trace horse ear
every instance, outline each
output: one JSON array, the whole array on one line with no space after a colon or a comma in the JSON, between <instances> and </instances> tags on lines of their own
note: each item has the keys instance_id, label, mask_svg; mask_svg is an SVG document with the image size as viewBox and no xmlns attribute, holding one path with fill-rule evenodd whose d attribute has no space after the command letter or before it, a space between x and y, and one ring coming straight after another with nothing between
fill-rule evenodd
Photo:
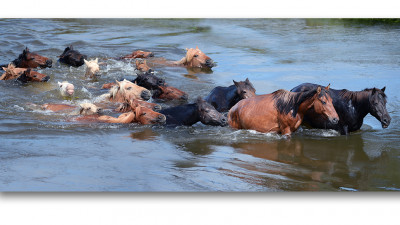
<instances>
[{"instance_id":1,"label":"horse ear","mask_svg":"<svg viewBox=\"0 0 400 225\"><path fill-rule=\"evenodd\" d=\"M73 46L72 43L69 47L69 50L73 50Z\"/></svg>"},{"instance_id":2,"label":"horse ear","mask_svg":"<svg viewBox=\"0 0 400 225\"><path fill-rule=\"evenodd\" d=\"M196 46L196 50L199 50L198 46Z\"/></svg>"},{"instance_id":3,"label":"horse ear","mask_svg":"<svg viewBox=\"0 0 400 225\"><path fill-rule=\"evenodd\" d=\"M85 65L88 65L88 62L85 58L84 61Z\"/></svg>"},{"instance_id":4,"label":"horse ear","mask_svg":"<svg viewBox=\"0 0 400 225\"><path fill-rule=\"evenodd\" d=\"M2 67L2 68L5 72L7 69L8 68Z\"/></svg>"},{"instance_id":5,"label":"horse ear","mask_svg":"<svg viewBox=\"0 0 400 225\"><path fill-rule=\"evenodd\" d=\"M186 55L186 62L191 62L195 54L193 51L188 51Z\"/></svg>"},{"instance_id":6,"label":"horse ear","mask_svg":"<svg viewBox=\"0 0 400 225\"><path fill-rule=\"evenodd\" d=\"M120 82L116 80L115 80L117 85L120 86Z\"/></svg>"},{"instance_id":7,"label":"horse ear","mask_svg":"<svg viewBox=\"0 0 400 225\"><path fill-rule=\"evenodd\" d=\"M320 94L321 90L321 87L319 85L317 89L317 94Z\"/></svg>"},{"instance_id":8,"label":"horse ear","mask_svg":"<svg viewBox=\"0 0 400 225\"><path fill-rule=\"evenodd\" d=\"M376 93L377 89L375 88L372 89L372 94L370 95L374 95Z\"/></svg>"},{"instance_id":9,"label":"horse ear","mask_svg":"<svg viewBox=\"0 0 400 225\"><path fill-rule=\"evenodd\" d=\"M238 87L238 81L237 83L234 79L233 82L236 87L237 85Z\"/></svg>"},{"instance_id":10,"label":"horse ear","mask_svg":"<svg viewBox=\"0 0 400 225\"><path fill-rule=\"evenodd\" d=\"M385 91L386 87L386 86L381 89L383 93Z\"/></svg>"},{"instance_id":11,"label":"horse ear","mask_svg":"<svg viewBox=\"0 0 400 225\"><path fill-rule=\"evenodd\" d=\"M330 86L330 84L328 84L328 85L325 89L325 90L329 90Z\"/></svg>"},{"instance_id":12,"label":"horse ear","mask_svg":"<svg viewBox=\"0 0 400 225\"><path fill-rule=\"evenodd\" d=\"M26 47L23 52L23 54L25 54L29 52L29 49L30 48Z\"/></svg>"},{"instance_id":13,"label":"horse ear","mask_svg":"<svg viewBox=\"0 0 400 225\"><path fill-rule=\"evenodd\" d=\"M190 49L186 48L184 49L187 51Z\"/></svg>"},{"instance_id":14,"label":"horse ear","mask_svg":"<svg viewBox=\"0 0 400 225\"><path fill-rule=\"evenodd\" d=\"M95 62L98 63L98 58L97 59L96 57Z\"/></svg>"},{"instance_id":15,"label":"horse ear","mask_svg":"<svg viewBox=\"0 0 400 225\"><path fill-rule=\"evenodd\" d=\"M250 82L248 78L246 78L245 82L249 84Z\"/></svg>"}]
</instances>

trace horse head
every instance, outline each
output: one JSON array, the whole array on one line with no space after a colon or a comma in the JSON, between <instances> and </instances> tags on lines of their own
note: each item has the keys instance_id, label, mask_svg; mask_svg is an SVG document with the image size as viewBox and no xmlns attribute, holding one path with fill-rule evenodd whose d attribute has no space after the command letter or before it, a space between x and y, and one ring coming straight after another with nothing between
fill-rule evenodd
<instances>
[{"instance_id":1,"label":"horse head","mask_svg":"<svg viewBox=\"0 0 400 225\"><path fill-rule=\"evenodd\" d=\"M369 97L370 107L370 114L380 121L381 123L382 128L386 128L390 125L391 119L390 115L387 111L386 106L387 101L386 100L386 95L384 92L386 88L386 87L381 88L383 89L373 88L371 93Z\"/></svg>"},{"instance_id":2,"label":"horse head","mask_svg":"<svg viewBox=\"0 0 400 225\"><path fill-rule=\"evenodd\" d=\"M84 62L87 67L86 71L85 76L88 76L92 78L97 74L100 70L98 62L98 58L97 58L94 60L86 61L88 60L84 59Z\"/></svg>"},{"instance_id":3,"label":"horse head","mask_svg":"<svg viewBox=\"0 0 400 225\"><path fill-rule=\"evenodd\" d=\"M313 97L313 102L312 106L314 109L316 113L321 114L328 118L331 123L336 124L338 123L339 119L339 117L333 105L331 96L329 94L330 83L328 86L323 89L319 86L316 88L316 92L314 96ZM315 89L314 89L310 91L314 91Z\"/></svg>"},{"instance_id":4,"label":"horse head","mask_svg":"<svg viewBox=\"0 0 400 225\"><path fill-rule=\"evenodd\" d=\"M35 68L39 67L41 68L52 67L52 60L46 57L40 55L36 53L32 52L26 47L23 51L23 53L19 55L19 56L14 62L16 65L16 67L27 68Z\"/></svg>"},{"instance_id":5,"label":"horse head","mask_svg":"<svg viewBox=\"0 0 400 225\"><path fill-rule=\"evenodd\" d=\"M197 110L199 114L200 120L203 124L207 125L218 126L227 126L228 124L227 122L227 118L217 111L212 105L208 103L200 97L198 97L196 101L196 104Z\"/></svg>"},{"instance_id":6,"label":"horse head","mask_svg":"<svg viewBox=\"0 0 400 225\"><path fill-rule=\"evenodd\" d=\"M213 60L204 53L196 46L196 48L195 49L191 48L190 49L186 49L186 56L179 62L186 66L190 67L209 68L216 66L216 65Z\"/></svg>"},{"instance_id":7,"label":"horse head","mask_svg":"<svg viewBox=\"0 0 400 225\"><path fill-rule=\"evenodd\" d=\"M174 87L168 86L158 86L158 87L157 91L161 93L157 94L156 98L168 100L180 100L187 101L188 99L188 94Z\"/></svg>"},{"instance_id":8,"label":"horse head","mask_svg":"<svg viewBox=\"0 0 400 225\"><path fill-rule=\"evenodd\" d=\"M244 99L252 97L256 95L255 93L256 91L252 84L247 77L245 81L243 81L237 82L233 80L234 84L235 85L237 89L236 91L237 95L239 95L241 99Z\"/></svg>"},{"instance_id":9,"label":"horse head","mask_svg":"<svg viewBox=\"0 0 400 225\"><path fill-rule=\"evenodd\" d=\"M163 124L166 122L166 118L165 115L162 114L154 111L146 107L140 106L142 105L137 104L135 110L134 109L135 117L135 122L137 122L141 124Z\"/></svg>"},{"instance_id":10,"label":"horse head","mask_svg":"<svg viewBox=\"0 0 400 225\"><path fill-rule=\"evenodd\" d=\"M151 92L145 88L137 85L125 79L121 82L117 81L116 82L117 85L113 86L111 90L110 91L111 97L116 98L121 98L121 100L129 101L131 99L149 100L151 96Z\"/></svg>"}]
</instances>

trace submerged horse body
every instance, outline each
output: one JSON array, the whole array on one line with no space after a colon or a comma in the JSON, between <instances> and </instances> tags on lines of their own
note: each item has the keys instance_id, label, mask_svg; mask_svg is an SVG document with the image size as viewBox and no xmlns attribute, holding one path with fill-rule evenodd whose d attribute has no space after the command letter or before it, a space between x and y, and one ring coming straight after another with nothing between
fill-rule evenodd
<instances>
[{"instance_id":1,"label":"submerged horse body","mask_svg":"<svg viewBox=\"0 0 400 225\"><path fill-rule=\"evenodd\" d=\"M362 127L364 117L369 113L381 122L382 128L387 128L391 122L391 118L386 109L386 102L385 87L381 89L376 88L366 89L359 91L350 91L345 89L341 90L330 89L329 93L333 100L334 107L340 118L339 123L334 124L317 114L313 109L309 109L306 113L304 118L304 122L314 128L329 129L333 129L339 131L341 134L346 135L350 132L358 130ZM304 83L292 89L293 92L306 91L319 86L318 84Z\"/></svg>"},{"instance_id":2,"label":"submerged horse body","mask_svg":"<svg viewBox=\"0 0 400 225\"><path fill-rule=\"evenodd\" d=\"M292 132L296 131L301 124L305 113L310 108L314 108L317 113L322 114L326 117L333 123L337 123L339 118L332 104L332 100L327 91L329 87L321 90L321 87L315 88L306 92L302 92L296 93L287 91L282 89L269 94L261 95L239 101L236 105L231 108L228 114L228 122L231 127L239 129L250 129L265 133L272 132L285 135L290 136Z\"/></svg>"},{"instance_id":3,"label":"submerged horse body","mask_svg":"<svg viewBox=\"0 0 400 225\"><path fill-rule=\"evenodd\" d=\"M217 111L222 112L226 112L230 109L238 102L243 99L249 98L255 96L255 89L251 83L248 78L244 81L237 82L233 80L234 85L227 87L223 87L219 86L213 89L210 93L205 99L208 103L214 106Z\"/></svg>"},{"instance_id":4,"label":"submerged horse body","mask_svg":"<svg viewBox=\"0 0 400 225\"><path fill-rule=\"evenodd\" d=\"M166 125L180 126L181 125L190 126L200 121L202 123L206 125L219 126L226 126L227 124L226 117L219 113L215 108L205 101L200 97L198 97L195 103L188 104L176 106L174 107L161 110L160 112L166 116Z\"/></svg>"}]
</instances>

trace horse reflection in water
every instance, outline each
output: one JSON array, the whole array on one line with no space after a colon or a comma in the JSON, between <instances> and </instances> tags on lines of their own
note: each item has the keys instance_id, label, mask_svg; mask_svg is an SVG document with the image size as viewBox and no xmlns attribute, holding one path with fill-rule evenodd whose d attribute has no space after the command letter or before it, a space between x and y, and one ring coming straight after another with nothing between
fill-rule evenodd
<instances>
[{"instance_id":1,"label":"horse reflection in water","mask_svg":"<svg viewBox=\"0 0 400 225\"><path fill-rule=\"evenodd\" d=\"M350 137L343 141L344 136L331 139L322 138L314 140L294 138L290 140L276 140L261 142L256 142L234 143L231 145L238 153L250 155L256 159L262 159L267 161L254 160L233 162L236 165L246 170L255 171L254 176L248 177L243 177L235 171L225 171L229 175L239 177L252 183L256 183L273 189L282 190L310 191L327 190L338 190L345 187L345 188L357 190L369 190L368 183L370 178L369 174L376 164L381 162L384 156L383 149L380 149L380 154L374 157L370 157L366 152L364 141L360 133ZM284 179L275 176L271 176L271 174L284 177ZM265 172L265 176L259 175ZM324 148L317 147L323 145ZM280 163L271 163L271 161Z\"/></svg>"}]
</instances>

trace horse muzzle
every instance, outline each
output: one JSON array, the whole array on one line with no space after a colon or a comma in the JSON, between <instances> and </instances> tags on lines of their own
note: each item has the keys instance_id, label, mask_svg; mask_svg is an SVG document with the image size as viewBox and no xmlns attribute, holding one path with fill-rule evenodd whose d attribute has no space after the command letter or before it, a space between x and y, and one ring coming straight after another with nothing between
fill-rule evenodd
<instances>
[{"instance_id":1,"label":"horse muzzle","mask_svg":"<svg viewBox=\"0 0 400 225\"><path fill-rule=\"evenodd\" d=\"M147 90L143 91L141 93L141 98L146 101L150 99L151 95L151 92Z\"/></svg>"},{"instance_id":2,"label":"horse muzzle","mask_svg":"<svg viewBox=\"0 0 400 225\"><path fill-rule=\"evenodd\" d=\"M166 116L164 115L159 115L156 120L156 122L160 124L164 124L166 121Z\"/></svg>"},{"instance_id":3,"label":"horse muzzle","mask_svg":"<svg viewBox=\"0 0 400 225\"><path fill-rule=\"evenodd\" d=\"M51 68L52 66L52 60L50 59L48 60L46 60L46 67Z\"/></svg>"},{"instance_id":4,"label":"horse muzzle","mask_svg":"<svg viewBox=\"0 0 400 225\"><path fill-rule=\"evenodd\" d=\"M207 67L211 68L217 66L217 64L211 59L207 59L205 65Z\"/></svg>"},{"instance_id":5,"label":"horse muzzle","mask_svg":"<svg viewBox=\"0 0 400 225\"><path fill-rule=\"evenodd\" d=\"M40 81L45 82L47 82L50 78L50 76L46 76Z\"/></svg>"},{"instance_id":6,"label":"horse muzzle","mask_svg":"<svg viewBox=\"0 0 400 225\"><path fill-rule=\"evenodd\" d=\"M382 128L386 128L390 125L391 119L389 116L388 118L384 118L381 122L381 124Z\"/></svg>"},{"instance_id":7,"label":"horse muzzle","mask_svg":"<svg viewBox=\"0 0 400 225\"><path fill-rule=\"evenodd\" d=\"M331 118L329 119L330 123L335 124L337 124L339 122L339 118Z\"/></svg>"}]
</instances>

